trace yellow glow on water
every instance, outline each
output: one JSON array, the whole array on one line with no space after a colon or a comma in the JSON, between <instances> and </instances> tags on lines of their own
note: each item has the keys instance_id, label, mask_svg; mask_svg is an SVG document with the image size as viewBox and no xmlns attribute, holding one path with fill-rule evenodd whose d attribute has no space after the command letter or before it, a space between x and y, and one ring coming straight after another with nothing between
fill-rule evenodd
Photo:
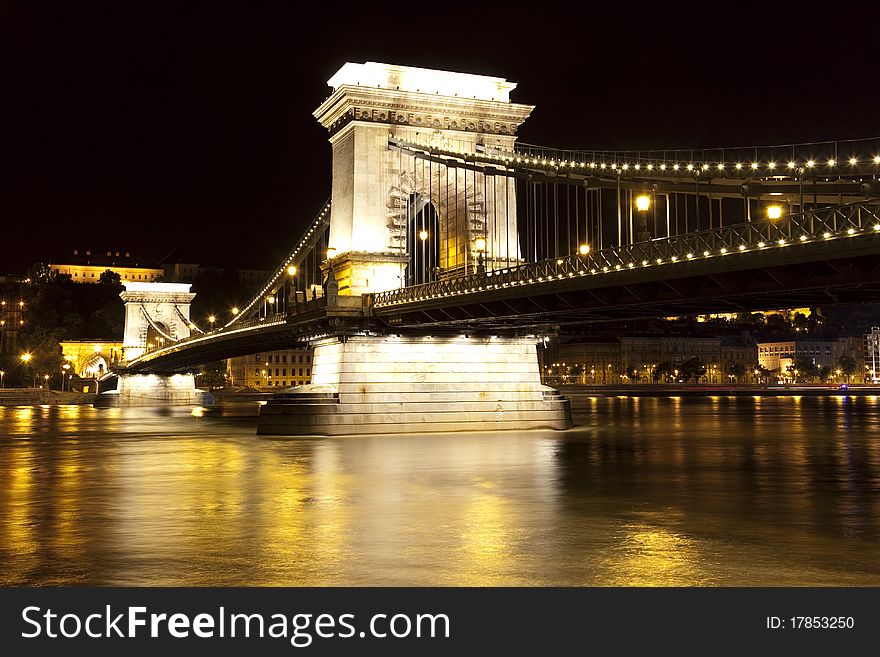
<instances>
[{"instance_id":1,"label":"yellow glow on water","mask_svg":"<svg viewBox=\"0 0 880 657\"><path fill-rule=\"evenodd\" d=\"M712 584L711 578L700 565L703 559L696 541L687 536L659 526L638 524L627 527L621 541L606 558L606 568L596 583L603 586L695 586Z\"/></svg>"}]
</instances>

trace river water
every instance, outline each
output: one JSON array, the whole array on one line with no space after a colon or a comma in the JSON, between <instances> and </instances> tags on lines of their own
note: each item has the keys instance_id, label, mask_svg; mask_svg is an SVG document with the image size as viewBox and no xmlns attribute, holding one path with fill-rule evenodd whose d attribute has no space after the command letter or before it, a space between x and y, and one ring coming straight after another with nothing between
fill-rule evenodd
<instances>
[{"instance_id":1,"label":"river water","mask_svg":"<svg viewBox=\"0 0 880 657\"><path fill-rule=\"evenodd\" d=\"M256 437L254 417L192 416L188 409L97 409L87 406L0 407L0 583L7 585L558 585L597 586L880 585L880 397L576 398L576 427L566 432L472 433L288 439Z\"/></svg>"}]
</instances>

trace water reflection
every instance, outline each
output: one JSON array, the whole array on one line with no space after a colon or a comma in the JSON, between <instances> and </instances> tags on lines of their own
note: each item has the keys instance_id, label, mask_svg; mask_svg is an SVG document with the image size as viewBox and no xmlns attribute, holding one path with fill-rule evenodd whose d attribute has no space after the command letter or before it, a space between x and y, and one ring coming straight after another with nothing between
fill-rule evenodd
<instances>
[{"instance_id":1,"label":"water reflection","mask_svg":"<svg viewBox=\"0 0 880 657\"><path fill-rule=\"evenodd\" d=\"M214 584L293 585L414 584L437 585L880 585L880 505L880 397L702 398L589 398L575 399L577 426L568 432L476 433L287 440L256 438L253 418L207 413L195 418L189 409L96 409L84 406L0 407L0 582L7 584L209 585Z\"/></svg>"}]
</instances>

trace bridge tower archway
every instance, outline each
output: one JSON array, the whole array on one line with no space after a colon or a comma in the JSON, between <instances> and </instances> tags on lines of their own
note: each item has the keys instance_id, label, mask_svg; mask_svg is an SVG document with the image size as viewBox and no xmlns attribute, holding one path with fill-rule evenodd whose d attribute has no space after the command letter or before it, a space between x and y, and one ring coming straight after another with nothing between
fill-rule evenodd
<instances>
[{"instance_id":1,"label":"bridge tower archway","mask_svg":"<svg viewBox=\"0 0 880 657\"><path fill-rule=\"evenodd\" d=\"M440 218L435 206L426 196L415 192L409 199L407 213L407 230L406 251L409 256L409 261L405 269L404 284L409 285L423 284L436 279L440 272L440 243L441 237Z\"/></svg>"},{"instance_id":2,"label":"bridge tower archway","mask_svg":"<svg viewBox=\"0 0 880 657\"><path fill-rule=\"evenodd\" d=\"M325 262L324 272L333 271L341 295L353 295L397 289L416 277L410 247L417 247L411 234L411 197L415 194L430 201L437 218L437 278L461 275L476 268L478 238L485 240L482 254L487 269L515 264L519 261L516 214L516 192L512 179L503 175L489 176L465 167L429 161L416 155L407 145L429 143L450 152L463 153L486 149L512 150L518 128L534 107L510 102L509 94L516 84L500 78L366 62L345 64L327 83L334 90L313 115L329 130L333 156L332 202L328 250L332 255L332 268Z\"/></svg>"}]
</instances>

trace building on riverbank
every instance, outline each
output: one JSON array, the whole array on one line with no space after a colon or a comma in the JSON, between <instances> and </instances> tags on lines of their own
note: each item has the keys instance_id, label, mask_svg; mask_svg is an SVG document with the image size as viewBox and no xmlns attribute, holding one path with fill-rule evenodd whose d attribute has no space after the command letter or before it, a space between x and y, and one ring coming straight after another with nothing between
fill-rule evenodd
<instances>
[{"instance_id":1,"label":"building on riverbank","mask_svg":"<svg viewBox=\"0 0 880 657\"><path fill-rule=\"evenodd\" d=\"M696 382L711 384L752 381L757 363L757 347L747 336L735 337L621 336L617 337L598 336L578 339L560 344L546 350L542 373L547 384L578 383L592 385L613 385L633 383L673 382L686 375L686 371L703 368L704 373L696 377Z\"/></svg>"},{"instance_id":2,"label":"building on riverbank","mask_svg":"<svg viewBox=\"0 0 880 657\"><path fill-rule=\"evenodd\" d=\"M289 387L310 384L312 372L312 350L308 348L283 350L232 358L227 361L227 373L230 383L236 387L242 386L256 388L279 387Z\"/></svg>"}]
</instances>

